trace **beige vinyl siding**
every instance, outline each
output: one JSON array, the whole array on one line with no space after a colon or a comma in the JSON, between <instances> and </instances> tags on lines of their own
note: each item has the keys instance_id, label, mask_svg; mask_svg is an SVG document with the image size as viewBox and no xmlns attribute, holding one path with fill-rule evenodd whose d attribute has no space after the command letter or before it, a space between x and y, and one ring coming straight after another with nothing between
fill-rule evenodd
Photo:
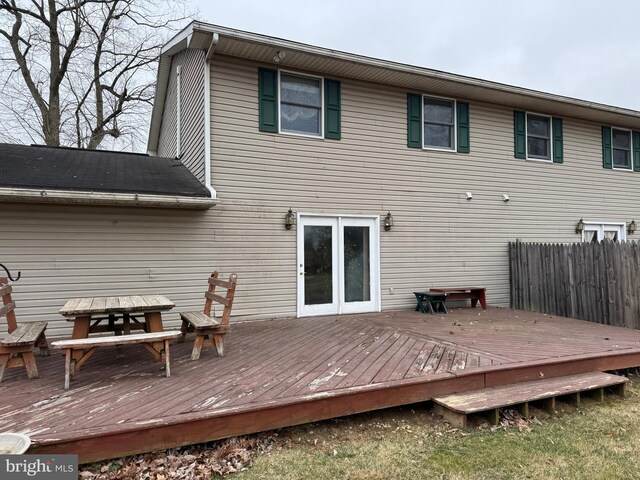
<instances>
[{"instance_id":1,"label":"beige vinyl siding","mask_svg":"<svg viewBox=\"0 0 640 480\"><path fill-rule=\"evenodd\" d=\"M250 264L254 266L243 279L245 287L255 292L252 315L269 317L283 313L293 315L296 310L296 232L284 230L283 221L287 208L308 213L384 215L390 209L396 222L392 232L380 232L382 309L413 307L413 291L433 286L486 286L490 305L509 305L507 241L575 242L580 238L574 232L576 220L628 221L637 216L640 174L606 170L601 167L600 125L564 118L564 165L513 159L513 109L470 101L471 155L406 148L406 90L342 79L342 140L334 141L258 132L257 69L259 65L223 56L214 57L211 75L212 173L222 204L218 207L225 227L216 234L216 251L225 266ZM465 191L473 192L473 201L466 201ZM503 202L502 193L510 194L511 202Z\"/></svg>"},{"instance_id":2,"label":"beige vinyl siding","mask_svg":"<svg viewBox=\"0 0 640 480\"><path fill-rule=\"evenodd\" d=\"M172 61L168 83L159 135L157 155L162 157L175 158L177 151L177 75L175 61L176 56Z\"/></svg>"},{"instance_id":3,"label":"beige vinyl siding","mask_svg":"<svg viewBox=\"0 0 640 480\"><path fill-rule=\"evenodd\" d=\"M187 49L174 56L172 61L158 146L158 155L164 157L175 157L177 152L177 112L176 108L177 96L177 67L181 65L181 161L201 182L205 183L205 146L204 113L205 109L204 94L204 54L203 50Z\"/></svg>"},{"instance_id":4,"label":"beige vinyl siding","mask_svg":"<svg viewBox=\"0 0 640 480\"><path fill-rule=\"evenodd\" d=\"M200 310L204 304L204 292L207 286L206 282L215 265L213 257L215 236L209 214L202 211L43 205L5 204L0 210L0 222L4 226L0 235L0 260L16 274L21 271L22 277L15 285L13 297L17 304L16 313L19 321L45 320L49 322L47 333L50 337L70 334L72 324L59 315L58 311L69 298L84 296L155 294L165 295L176 303L176 308L163 315L166 325L178 326L178 311ZM6 331L6 323L4 317L0 321L0 338ZM238 298L242 299L242 288L238 287Z\"/></svg>"}]
</instances>

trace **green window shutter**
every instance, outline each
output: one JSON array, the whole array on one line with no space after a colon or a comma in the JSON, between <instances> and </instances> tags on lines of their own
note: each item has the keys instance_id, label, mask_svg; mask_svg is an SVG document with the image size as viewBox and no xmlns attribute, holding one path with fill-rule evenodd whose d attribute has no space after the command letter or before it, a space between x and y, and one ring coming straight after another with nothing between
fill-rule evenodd
<instances>
[{"instance_id":1,"label":"green window shutter","mask_svg":"<svg viewBox=\"0 0 640 480\"><path fill-rule=\"evenodd\" d=\"M602 126L602 142L603 164L603 168L612 169L612 134L610 126Z\"/></svg>"},{"instance_id":2,"label":"green window shutter","mask_svg":"<svg viewBox=\"0 0 640 480\"><path fill-rule=\"evenodd\" d=\"M411 148L422 148L422 99L421 95L409 93L407 95L407 146Z\"/></svg>"},{"instance_id":3,"label":"green window shutter","mask_svg":"<svg viewBox=\"0 0 640 480\"><path fill-rule=\"evenodd\" d=\"M457 108L457 153L470 153L470 132L469 109L469 104L464 102L456 102Z\"/></svg>"},{"instance_id":4,"label":"green window shutter","mask_svg":"<svg viewBox=\"0 0 640 480\"><path fill-rule=\"evenodd\" d=\"M258 68L259 88L259 130L265 132L278 133L278 92L277 71L272 69Z\"/></svg>"},{"instance_id":5,"label":"green window shutter","mask_svg":"<svg viewBox=\"0 0 640 480\"><path fill-rule=\"evenodd\" d=\"M634 171L640 171L640 132L633 131L632 135L633 151L633 159Z\"/></svg>"},{"instance_id":6,"label":"green window shutter","mask_svg":"<svg viewBox=\"0 0 640 480\"><path fill-rule=\"evenodd\" d=\"M514 111L514 154L515 158L526 159L526 116L524 111Z\"/></svg>"},{"instance_id":7,"label":"green window shutter","mask_svg":"<svg viewBox=\"0 0 640 480\"><path fill-rule=\"evenodd\" d=\"M341 85L340 81L325 79L324 85L325 89L324 96L324 105L325 109L324 113L325 117L325 129L324 134L325 138L340 140L341 136Z\"/></svg>"},{"instance_id":8,"label":"green window shutter","mask_svg":"<svg viewBox=\"0 0 640 480\"><path fill-rule=\"evenodd\" d=\"M553 149L553 163L563 163L563 122L561 118L554 117L552 120L552 127Z\"/></svg>"}]
</instances>

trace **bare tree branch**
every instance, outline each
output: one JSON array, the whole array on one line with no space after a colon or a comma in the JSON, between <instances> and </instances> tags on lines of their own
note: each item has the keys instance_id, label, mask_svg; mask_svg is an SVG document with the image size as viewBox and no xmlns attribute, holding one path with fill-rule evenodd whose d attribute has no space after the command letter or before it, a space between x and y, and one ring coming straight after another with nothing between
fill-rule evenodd
<instances>
[{"instance_id":1,"label":"bare tree branch","mask_svg":"<svg viewBox=\"0 0 640 480\"><path fill-rule=\"evenodd\" d=\"M0 125L0 138L25 138L32 142L36 139L50 145L66 144L81 147L98 148L108 138L112 147L118 142L131 146L142 139L140 121L148 122L154 91L153 84L155 66L162 44L190 16L183 14L184 0L0 0Z\"/></svg>"}]
</instances>

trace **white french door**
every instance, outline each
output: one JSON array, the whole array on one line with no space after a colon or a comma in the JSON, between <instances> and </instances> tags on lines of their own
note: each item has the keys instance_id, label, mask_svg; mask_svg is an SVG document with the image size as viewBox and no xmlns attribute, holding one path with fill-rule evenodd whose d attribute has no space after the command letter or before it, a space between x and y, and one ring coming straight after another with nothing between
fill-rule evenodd
<instances>
[{"instance_id":1,"label":"white french door","mask_svg":"<svg viewBox=\"0 0 640 480\"><path fill-rule=\"evenodd\" d=\"M301 214L298 219L298 316L349 313L371 312L380 310L379 254L379 217L319 216Z\"/></svg>"}]
</instances>

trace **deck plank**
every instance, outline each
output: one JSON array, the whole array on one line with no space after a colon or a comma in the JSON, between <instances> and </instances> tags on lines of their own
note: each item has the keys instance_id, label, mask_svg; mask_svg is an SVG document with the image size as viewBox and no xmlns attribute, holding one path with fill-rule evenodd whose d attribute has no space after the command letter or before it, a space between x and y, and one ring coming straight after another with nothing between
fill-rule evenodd
<instances>
[{"instance_id":1,"label":"deck plank","mask_svg":"<svg viewBox=\"0 0 640 480\"><path fill-rule=\"evenodd\" d=\"M361 375L356 378L352 377L352 381L348 382L343 382L340 387L350 386L354 384L361 384L361 385L373 383L373 380L389 361L396 357L397 352L402 349L405 344L412 339L406 335L398 335L398 339L381 354Z\"/></svg>"},{"instance_id":2,"label":"deck plank","mask_svg":"<svg viewBox=\"0 0 640 480\"><path fill-rule=\"evenodd\" d=\"M335 343L326 345L331 345L327 350L315 356L314 360L303 366L299 370L295 375L291 375L266 392L259 392L272 399L281 398L287 398L314 382L318 383L325 373L335 362L339 361L349 352L350 352L362 342L362 337L375 330L376 326L367 325L358 332L358 335L344 336L337 338ZM261 401L262 395L258 394L253 401Z\"/></svg>"},{"instance_id":3,"label":"deck plank","mask_svg":"<svg viewBox=\"0 0 640 480\"><path fill-rule=\"evenodd\" d=\"M420 340L416 338L409 336L409 338L396 353L380 370L373 378L372 383L380 383L388 380L390 376L399 370L399 366L401 362L406 359L410 352Z\"/></svg>"}]
</instances>

